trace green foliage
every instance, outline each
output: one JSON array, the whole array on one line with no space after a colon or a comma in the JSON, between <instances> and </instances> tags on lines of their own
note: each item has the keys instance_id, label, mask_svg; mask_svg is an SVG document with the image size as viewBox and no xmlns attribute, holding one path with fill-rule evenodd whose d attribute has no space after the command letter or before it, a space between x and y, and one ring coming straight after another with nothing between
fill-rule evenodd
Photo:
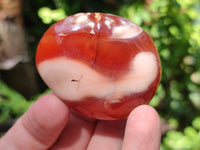
<instances>
[{"instance_id":1,"label":"green foliage","mask_svg":"<svg viewBox=\"0 0 200 150\"><path fill-rule=\"evenodd\" d=\"M160 85L157 90L156 94L155 95L152 99L149 104L150 105L154 107L160 106L159 105L164 98L165 96L165 92L162 86L163 85Z\"/></svg>"},{"instance_id":2,"label":"green foliage","mask_svg":"<svg viewBox=\"0 0 200 150\"><path fill-rule=\"evenodd\" d=\"M192 122L192 126L188 126L182 131L184 132L176 131L169 131L166 136L163 140L162 147L163 150L200 150L200 143L199 145L200 137L200 117L196 117Z\"/></svg>"},{"instance_id":3,"label":"green foliage","mask_svg":"<svg viewBox=\"0 0 200 150\"><path fill-rule=\"evenodd\" d=\"M38 10L38 15L42 20L42 22L46 24L50 24L50 23L58 21L66 17L65 11L64 10L60 8L53 10L49 9L51 8L45 7L43 7Z\"/></svg>"},{"instance_id":4,"label":"green foliage","mask_svg":"<svg viewBox=\"0 0 200 150\"><path fill-rule=\"evenodd\" d=\"M28 101L21 95L17 92L8 87L7 85L0 80L0 123L6 121L8 119L12 118L16 118L22 115L29 107L33 102L32 101Z\"/></svg>"},{"instance_id":5,"label":"green foliage","mask_svg":"<svg viewBox=\"0 0 200 150\"><path fill-rule=\"evenodd\" d=\"M121 8L119 12L120 15L127 18L140 26L141 26L143 22L146 22L147 23L152 21L152 17L150 12L146 9L145 8L143 5L143 3L134 3L131 5L126 5Z\"/></svg>"}]
</instances>

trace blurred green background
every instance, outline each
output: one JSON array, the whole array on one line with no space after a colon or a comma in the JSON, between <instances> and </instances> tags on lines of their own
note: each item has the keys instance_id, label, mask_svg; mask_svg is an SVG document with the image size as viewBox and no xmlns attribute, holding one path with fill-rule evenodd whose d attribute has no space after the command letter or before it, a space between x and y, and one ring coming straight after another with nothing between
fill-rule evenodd
<instances>
[{"instance_id":1,"label":"blurred green background","mask_svg":"<svg viewBox=\"0 0 200 150\"><path fill-rule=\"evenodd\" d=\"M162 121L162 137L161 150L200 150L200 1L198 0L94 0L48 0L24 0L22 9L23 25L25 32L29 61L33 66L34 75L37 82L37 89L35 93L29 94L24 93L8 82L11 79L4 78L10 70L1 70L0 91L0 131L2 135L12 123L29 108L30 105L41 95L48 92L47 88L41 80L35 69L34 62L37 45L42 35L48 27L57 21L67 16L80 12L102 12L115 14L126 18L134 22L143 28L146 32L150 34L159 52L162 64L162 76L161 83L155 96L150 103L158 112ZM12 77L16 75L12 74Z\"/></svg>"}]
</instances>

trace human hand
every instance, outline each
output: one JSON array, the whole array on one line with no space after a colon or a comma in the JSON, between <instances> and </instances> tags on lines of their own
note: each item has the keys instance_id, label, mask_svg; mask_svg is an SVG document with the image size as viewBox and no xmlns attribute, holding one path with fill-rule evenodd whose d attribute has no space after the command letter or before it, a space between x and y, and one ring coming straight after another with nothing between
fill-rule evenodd
<instances>
[{"instance_id":1,"label":"human hand","mask_svg":"<svg viewBox=\"0 0 200 150\"><path fill-rule=\"evenodd\" d=\"M158 114L151 106L145 105L137 106L130 114L127 120L107 121L97 120L84 117L81 115L72 111L61 101L53 94L48 94L37 100L23 116L19 118L17 122L13 126L0 140L0 150L44 150L48 149L53 150L118 150L159 150L161 136L160 121Z\"/></svg>"}]
</instances>

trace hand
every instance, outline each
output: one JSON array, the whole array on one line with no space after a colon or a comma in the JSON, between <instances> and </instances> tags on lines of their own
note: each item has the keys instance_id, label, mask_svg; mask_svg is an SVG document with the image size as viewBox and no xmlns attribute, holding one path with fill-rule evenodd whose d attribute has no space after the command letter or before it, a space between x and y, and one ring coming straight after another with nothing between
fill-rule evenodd
<instances>
[{"instance_id":1,"label":"hand","mask_svg":"<svg viewBox=\"0 0 200 150\"><path fill-rule=\"evenodd\" d=\"M134 109L130 114L127 120L113 121L101 121L84 117L72 111L53 94L48 94L37 100L23 116L19 118L17 122L13 126L0 140L0 149L9 150L43 150L47 149L54 150L118 150L159 150L161 136L160 121L158 114L153 108L147 105L141 105Z\"/></svg>"}]
</instances>

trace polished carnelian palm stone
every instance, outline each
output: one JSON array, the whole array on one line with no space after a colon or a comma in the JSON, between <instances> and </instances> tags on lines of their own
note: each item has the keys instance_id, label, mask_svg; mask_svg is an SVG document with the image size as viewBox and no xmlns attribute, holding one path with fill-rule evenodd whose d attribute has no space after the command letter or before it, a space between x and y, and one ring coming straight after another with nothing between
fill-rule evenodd
<instances>
[{"instance_id":1,"label":"polished carnelian palm stone","mask_svg":"<svg viewBox=\"0 0 200 150\"><path fill-rule=\"evenodd\" d=\"M156 48L151 38L143 29L127 19L115 15L100 13L80 13L68 17L56 23L49 28L43 36L38 46L36 57L36 63L38 71L45 82L54 93L69 106L87 116L99 119L109 120L126 118L133 109L139 105L149 103L155 93L160 81L161 73L161 68L160 59Z\"/></svg>"}]
</instances>

